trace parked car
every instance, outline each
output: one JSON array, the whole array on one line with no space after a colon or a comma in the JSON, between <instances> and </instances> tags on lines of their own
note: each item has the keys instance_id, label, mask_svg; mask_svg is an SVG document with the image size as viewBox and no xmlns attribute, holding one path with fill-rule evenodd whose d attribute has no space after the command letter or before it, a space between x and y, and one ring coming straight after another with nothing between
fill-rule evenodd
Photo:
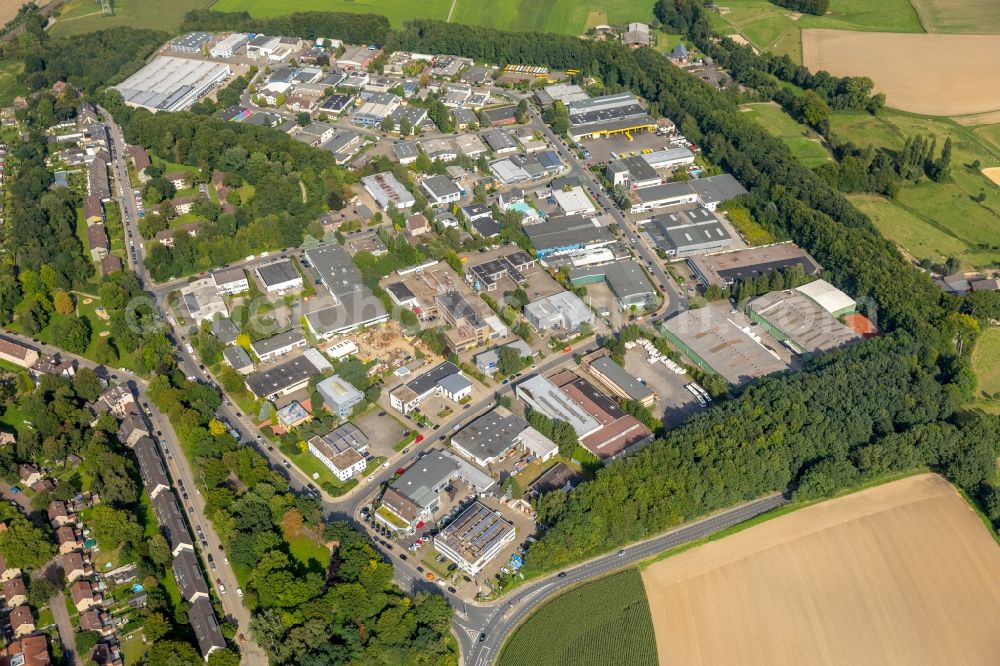
<instances>
[{"instance_id":1,"label":"parked car","mask_svg":"<svg viewBox=\"0 0 1000 666\"><path fill-rule=\"evenodd\" d=\"M237 596L240 598L244 597L243 596L243 592L241 587L238 587L236 590Z\"/></svg>"}]
</instances>

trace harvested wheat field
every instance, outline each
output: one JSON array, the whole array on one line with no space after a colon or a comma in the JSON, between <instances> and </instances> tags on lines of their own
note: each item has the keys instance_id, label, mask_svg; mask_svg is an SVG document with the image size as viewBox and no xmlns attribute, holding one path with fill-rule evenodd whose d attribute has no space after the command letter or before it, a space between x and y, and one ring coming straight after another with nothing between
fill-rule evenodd
<instances>
[{"instance_id":1,"label":"harvested wheat field","mask_svg":"<svg viewBox=\"0 0 1000 666\"><path fill-rule=\"evenodd\" d=\"M982 169L982 174L994 183L1000 186L1000 167L991 167Z\"/></svg>"},{"instance_id":2,"label":"harvested wheat field","mask_svg":"<svg viewBox=\"0 0 1000 666\"><path fill-rule=\"evenodd\" d=\"M981 666L1000 663L1000 548L970 507L947 481L937 475L922 474L801 509L654 564L642 572L655 628L660 664L672 666L797 666L850 664L854 666Z\"/></svg>"},{"instance_id":3,"label":"harvested wheat field","mask_svg":"<svg viewBox=\"0 0 1000 666\"><path fill-rule=\"evenodd\" d=\"M803 63L813 71L824 70L839 76L854 75L868 76L874 81L876 90L885 93L888 106L916 113L947 116L984 113L1000 109L1000 35L957 35L860 32L822 29L807 29L802 31Z\"/></svg>"}]
</instances>

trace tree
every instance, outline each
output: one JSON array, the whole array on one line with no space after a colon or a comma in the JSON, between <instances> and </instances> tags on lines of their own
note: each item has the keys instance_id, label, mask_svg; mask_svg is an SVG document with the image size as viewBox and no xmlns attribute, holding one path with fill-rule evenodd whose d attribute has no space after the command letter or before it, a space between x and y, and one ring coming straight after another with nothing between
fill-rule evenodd
<instances>
[{"instance_id":1,"label":"tree","mask_svg":"<svg viewBox=\"0 0 1000 666\"><path fill-rule=\"evenodd\" d=\"M311 115L307 112L304 111L297 114L296 118L298 125L303 126L310 124L311 120Z\"/></svg>"},{"instance_id":2,"label":"tree","mask_svg":"<svg viewBox=\"0 0 1000 666\"><path fill-rule=\"evenodd\" d=\"M60 345L68 351L80 354L86 351L90 341L91 331L89 324L85 319L73 315L69 315L57 320L53 326L53 338L59 341Z\"/></svg>"},{"instance_id":3,"label":"tree","mask_svg":"<svg viewBox=\"0 0 1000 666\"><path fill-rule=\"evenodd\" d=\"M64 291L58 290L52 293L53 305L56 313L63 315L67 315L73 313L75 310L75 306L72 297Z\"/></svg>"},{"instance_id":4,"label":"tree","mask_svg":"<svg viewBox=\"0 0 1000 666\"><path fill-rule=\"evenodd\" d=\"M147 547L149 558L156 564L160 566L167 566L171 561L172 557L170 547L164 536L160 533L156 533L147 540Z\"/></svg>"},{"instance_id":5,"label":"tree","mask_svg":"<svg viewBox=\"0 0 1000 666\"><path fill-rule=\"evenodd\" d=\"M201 657L193 646L185 642L168 640L154 643L147 653L146 662L147 666L188 666L201 662Z\"/></svg>"},{"instance_id":6,"label":"tree","mask_svg":"<svg viewBox=\"0 0 1000 666\"><path fill-rule=\"evenodd\" d=\"M60 592L61 587L44 576L39 578L31 580L28 592L28 601L31 606L38 608L48 605L49 599Z\"/></svg>"},{"instance_id":7,"label":"tree","mask_svg":"<svg viewBox=\"0 0 1000 666\"><path fill-rule=\"evenodd\" d=\"M105 365L115 365L118 361L118 354L110 338L106 336L102 337L99 336L95 342L94 353L94 360Z\"/></svg>"},{"instance_id":8,"label":"tree","mask_svg":"<svg viewBox=\"0 0 1000 666\"><path fill-rule=\"evenodd\" d=\"M102 381L93 370L87 367L80 367L73 378L72 382L75 393L87 402L94 402L103 390Z\"/></svg>"},{"instance_id":9,"label":"tree","mask_svg":"<svg viewBox=\"0 0 1000 666\"><path fill-rule=\"evenodd\" d=\"M380 125L381 131L388 133L392 132L395 127L394 121L392 117L387 115L382 121Z\"/></svg>"},{"instance_id":10,"label":"tree","mask_svg":"<svg viewBox=\"0 0 1000 666\"><path fill-rule=\"evenodd\" d=\"M239 656L231 650L227 649L220 650L216 650L211 653L207 661L208 666L239 666L240 662Z\"/></svg>"},{"instance_id":11,"label":"tree","mask_svg":"<svg viewBox=\"0 0 1000 666\"><path fill-rule=\"evenodd\" d=\"M77 653L81 655L87 655L90 651L101 639L101 635L98 631L83 631L75 633L75 645Z\"/></svg>"},{"instance_id":12,"label":"tree","mask_svg":"<svg viewBox=\"0 0 1000 666\"><path fill-rule=\"evenodd\" d=\"M497 368L501 375L509 376L514 375L524 369L529 363L521 356L519 351L509 346L499 348Z\"/></svg>"},{"instance_id":13,"label":"tree","mask_svg":"<svg viewBox=\"0 0 1000 666\"><path fill-rule=\"evenodd\" d=\"M154 643L171 632L172 628L172 624L165 616L158 612L150 612L143 621L143 634L147 642Z\"/></svg>"},{"instance_id":14,"label":"tree","mask_svg":"<svg viewBox=\"0 0 1000 666\"><path fill-rule=\"evenodd\" d=\"M402 137L407 137L412 134L413 130L412 124L408 117L404 115L400 120L399 125L399 132Z\"/></svg>"},{"instance_id":15,"label":"tree","mask_svg":"<svg viewBox=\"0 0 1000 666\"><path fill-rule=\"evenodd\" d=\"M0 553L5 559L9 566L21 569L25 571L31 571L39 568L47 562L55 552L55 547L46 533L19 515L7 520L7 529L0 533Z\"/></svg>"}]
</instances>

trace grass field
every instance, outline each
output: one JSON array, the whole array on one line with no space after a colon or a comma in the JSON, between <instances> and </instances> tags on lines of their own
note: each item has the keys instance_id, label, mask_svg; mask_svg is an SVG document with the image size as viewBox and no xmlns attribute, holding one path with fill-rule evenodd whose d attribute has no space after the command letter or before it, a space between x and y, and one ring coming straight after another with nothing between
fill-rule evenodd
<instances>
[{"instance_id":1,"label":"grass field","mask_svg":"<svg viewBox=\"0 0 1000 666\"><path fill-rule=\"evenodd\" d=\"M953 487L936 474L921 474L810 506L653 564L643 571L661 664L738 664L749 666L772 664L895 664L988 663L1000 647L994 624L1000 608L1000 587L992 573L1000 566L1000 551L977 515Z\"/></svg>"},{"instance_id":2,"label":"grass field","mask_svg":"<svg viewBox=\"0 0 1000 666\"><path fill-rule=\"evenodd\" d=\"M626 664L630 666L652 666L658 662L652 622L641 575L636 568L628 570L577 587L544 604L517 629L502 649L496 666L531 666L542 663L553 666L606 666L612 664Z\"/></svg>"},{"instance_id":3,"label":"grass field","mask_svg":"<svg viewBox=\"0 0 1000 666\"><path fill-rule=\"evenodd\" d=\"M184 14L191 9L203 9L212 5L213 0L172 0L166 4L158 0L112 0L115 15L108 17L102 16L100 6L95 0L70 0L60 12L55 23L48 32L55 37L85 33L122 25L177 33L183 20Z\"/></svg>"},{"instance_id":4,"label":"grass field","mask_svg":"<svg viewBox=\"0 0 1000 666\"><path fill-rule=\"evenodd\" d=\"M1000 4L993 0L911 0L924 28L928 32L953 33L986 34L1000 33Z\"/></svg>"},{"instance_id":5,"label":"grass field","mask_svg":"<svg viewBox=\"0 0 1000 666\"><path fill-rule=\"evenodd\" d=\"M484 2L480 0L455 0L451 22L488 26L509 30L553 32L567 34L582 34L597 17L608 23L619 24L635 21L647 22L651 19L653 3L649 0L550 0L544 3L533 0L510 0L503 2ZM266 17L313 10L382 14L388 17L394 27L399 27L407 20L423 17L446 20L453 0L431 0L419 3L408 0L219 0L212 8L221 11L249 11L253 16Z\"/></svg>"},{"instance_id":6,"label":"grass field","mask_svg":"<svg viewBox=\"0 0 1000 666\"><path fill-rule=\"evenodd\" d=\"M976 373L979 390L991 396L1000 396L1000 327L993 326L984 330L978 341L972 357L973 368Z\"/></svg>"},{"instance_id":7,"label":"grass field","mask_svg":"<svg viewBox=\"0 0 1000 666\"><path fill-rule=\"evenodd\" d=\"M22 61L15 59L8 59L6 60L0 60L0 106L9 106L16 96L27 94L27 88L15 79L23 71L24 65Z\"/></svg>"},{"instance_id":8,"label":"grass field","mask_svg":"<svg viewBox=\"0 0 1000 666\"><path fill-rule=\"evenodd\" d=\"M966 128L947 118L929 118L888 110L875 117L864 113L838 112L831 116L832 131L840 138L849 140L860 146L871 145L891 151L899 150L907 136L923 135L936 137L939 150L947 136L953 140L952 176L948 182L934 183L926 180L902 187L894 201L875 197L853 196L852 201L872 217L884 235L905 248L917 259L956 256L968 267L985 268L1000 265L1000 249L996 230L1000 224L1000 188L972 166L977 159L982 167L1000 166L1000 147L992 141L1000 141L1000 127ZM986 200L980 203L972 199L982 193L986 193Z\"/></svg>"},{"instance_id":9,"label":"grass field","mask_svg":"<svg viewBox=\"0 0 1000 666\"><path fill-rule=\"evenodd\" d=\"M725 32L742 34L751 44L761 49L788 55L796 62L802 62L801 41L801 30L805 28L822 28L861 31L909 32L923 32L920 22L909 0L881 0L876 3L869 0L832 0L830 13L822 17L803 15L796 18L794 12L775 5L767 0L720 0L719 6L729 10L714 18L716 26Z\"/></svg>"},{"instance_id":10,"label":"grass field","mask_svg":"<svg viewBox=\"0 0 1000 666\"><path fill-rule=\"evenodd\" d=\"M741 107L744 113L763 125L774 136L781 139L804 165L810 168L817 166L832 159L829 153L820 141L819 135L796 121L775 104L771 103L751 104Z\"/></svg>"},{"instance_id":11,"label":"grass field","mask_svg":"<svg viewBox=\"0 0 1000 666\"><path fill-rule=\"evenodd\" d=\"M255 17L271 17L306 11L319 11L365 13L379 14L388 17L394 27L401 27L404 21L422 17L446 20L452 0L425 0L421 2L414 2L410 0L220 0L211 7L219 11L247 11Z\"/></svg>"}]
</instances>

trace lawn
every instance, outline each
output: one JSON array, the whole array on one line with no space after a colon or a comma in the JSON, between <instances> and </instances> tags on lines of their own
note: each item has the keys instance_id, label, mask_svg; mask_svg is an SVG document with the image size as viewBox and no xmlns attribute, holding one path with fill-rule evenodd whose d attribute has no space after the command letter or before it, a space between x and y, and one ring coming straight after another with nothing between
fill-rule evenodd
<instances>
[{"instance_id":1,"label":"lawn","mask_svg":"<svg viewBox=\"0 0 1000 666\"><path fill-rule=\"evenodd\" d=\"M865 114L836 112L830 117L834 133L861 146L871 145L894 153L901 148L906 137L920 135L936 138L938 151L949 136L953 143L951 178L942 184L923 179L919 183L903 185L893 202L883 200L878 204L863 198L854 198L867 213L874 210L881 219L876 222L885 235L904 247L918 259L927 257L956 256L968 267L993 267L1000 259L1000 246L996 230L1000 224L1000 188L988 180L974 164L978 161L981 167L1000 166L1000 147L990 142L993 138L1000 141L1000 134L990 128L968 128L946 118L929 118L887 109L876 117ZM982 192L987 199L981 203L974 200Z\"/></svg>"},{"instance_id":2,"label":"lawn","mask_svg":"<svg viewBox=\"0 0 1000 666\"><path fill-rule=\"evenodd\" d=\"M0 106L6 106L10 105L16 96L27 94L27 88L15 79L22 71L24 66L22 61L12 58L4 61L0 61Z\"/></svg>"},{"instance_id":3,"label":"lawn","mask_svg":"<svg viewBox=\"0 0 1000 666\"><path fill-rule=\"evenodd\" d=\"M212 0L171 0L168 6L158 0L114 0L112 4L114 8L114 16L101 16L100 4L90 0L70 0L58 15L57 21L49 30L50 34L55 37L91 32L117 26L126 26L164 31L173 33L178 32L185 13L190 10L207 8L212 4Z\"/></svg>"},{"instance_id":4,"label":"lawn","mask_svg":"<svg viewBox=\"0 0 1000 666\"><path fill-rule=\"evenodd\" d=\"M523 666L538 662L538 646L545 646L546 663L603 666L607 664L627 664L631 666L656 666L657 654L653 625L642 579L638 570L633 568L579 586L544 604L517 629L504 646L497 661L498 666Z\"/></svg>"},{"instance_id":5,"label":"lawn","mask_svg":"<svg viewBox=\"0 0 1000 666\"><path fill-rule=\"evenodd\" d=\"M327 565L330 557L330 552L323 544L319 543L309 534L304 533L288 541L289 549L293 557L303 565L308 566L314 561L325 571Z\"/></svg>"},{"instance_id":6,"label":"lawn","mask_svg":"<svg viewBox=\"0 0 1000 666\"><path fill-rule=\"evenodd\" d=\"M773 136L780 138L791 151L793 155L807 167L812 168L831 160L830 154L820 141L819 135L808 127L797 122L777 105L772 103L748 104L740 108L744 113L763 125Z\"/></svg>"},{"instance_id":7,"label":"lawn","mask_svg":"<svg viewBox=\"0 0 1000 666\"><path fill-rule=\"evenodd\" d=\"M908 0L882 0L876 3L869 0L832 0L830 12L822 17L802 15L795 20L793 11L774 5L768 0L726 0L722 5L730 10L713 21L718 27L727 26L731 29L726 32L738 32L758 48L789 56L796 62L801 63L801 28L822 28L861 31L898 32L924 32L917 14Z\"/></svg>"},{"instance_id":8,"label":"lawn","mask_svg":"<svg viewBox=\"0 0 1000 666\"><path fill-rule=\"evenodd\" d=\"M977 376L980 391L989 395L1000 397L1000 327L993 326L984 330L978 341L972 357L973 368Z\"/></svg>"},{"instance_id":9,"label":"lawn","mask_svg":"<svg viewBox=\"0 0 1000 666\"><path fill-rule=\"evenodd\" d=\"M409 0L219 0L212 8L218 11L247 11L255 17L269 17L289 14L297 12L314 11L363 13L379 14L388 17L394 27L402 27L403 22L416 18L423 17L446 20L452 0L426 0L420 3Z\"/></svg>"},{"instance_id":10,"label":"lawn","mask_svg":"<svg viewBox=\"0 0 1000 666\"><path fill-rule=\"evenodd\" d=\"M910 0L927 32L949 33L994 34L1000 32L1000 4L993 0Z\"/></svg>"}]
</instances>

